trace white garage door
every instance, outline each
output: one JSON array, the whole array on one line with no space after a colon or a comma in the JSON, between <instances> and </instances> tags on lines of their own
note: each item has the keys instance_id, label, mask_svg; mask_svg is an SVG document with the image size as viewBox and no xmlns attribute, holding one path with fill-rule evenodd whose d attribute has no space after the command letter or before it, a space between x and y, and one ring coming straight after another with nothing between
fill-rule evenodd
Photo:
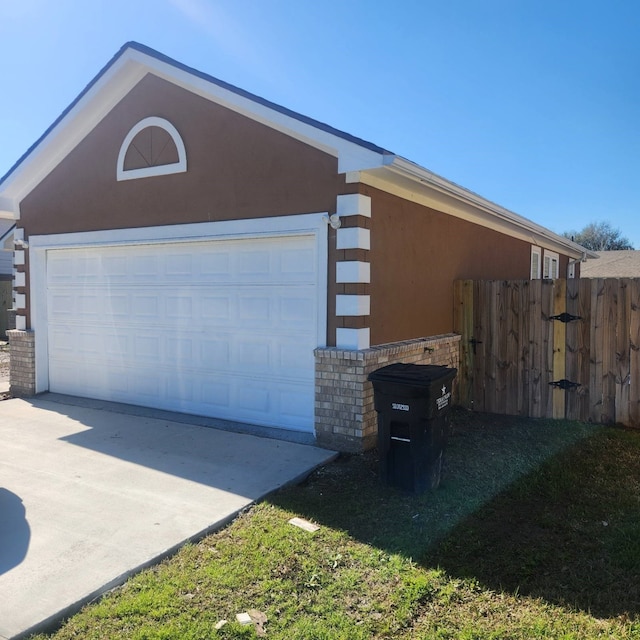
<instances>
[{"instance_id":1,"label":"white garage door","mask_svg":"<svg viewBox=\"0 0 640 640\"><path fill-rule=\"evenodd\" d=\"M314 389L314 349L317 345L317 272L316 247L313 236L208 241L204 242L49 250L47 254L47 305L50 391L298 430L313 431Z\"/></svg>"}]
</instances>

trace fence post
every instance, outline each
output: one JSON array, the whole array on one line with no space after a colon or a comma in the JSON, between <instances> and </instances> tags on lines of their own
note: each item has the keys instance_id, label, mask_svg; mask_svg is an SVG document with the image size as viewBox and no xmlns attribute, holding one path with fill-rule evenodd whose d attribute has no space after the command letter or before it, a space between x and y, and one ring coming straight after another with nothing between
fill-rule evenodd
<instances>
[{"instance_id":1,"label":"fence post","mask_svg":"<svg viewBox=\"0 0 640 640\"><path fill-rule=\"evenodd\" d=\"M458 376L458 400L460 405L468 409L473 408L473 397L472 393L473 383L473 348L470 341L473 337L474 289L473 280L456 280L454 284L454 332L461 335L460 348L460 360Z\"/></svg>"},{"instance_id":2,"label":"fence post","mask_svg":"<svg viewBox=\"0 0 640 640\"><path fill-rule=\"evenodd\" d=\"M553 348L552 379L556 381L561 380L566 378L566 323L555 320L553 330ZM565 279L559 279L554 281L553 302L553 315L558 315L566 312L567 306L566 295L567 297L567 283ZM566 391L557 387L553 387L552 398L552 417L555 419L565 419Z\"/></svg>"},{"instance_id":3,"label":"fence post","mask_svg":"<svg viewBox=\"0 0 640 640\"><path fill-rule=\"evenodd\" d=\"M630 425L636 427L640 427L640 279L636 278L631 280L629 285L630 311L631 315L630 320L630 380L629 415Z\"/></svg>"}]
</instances>

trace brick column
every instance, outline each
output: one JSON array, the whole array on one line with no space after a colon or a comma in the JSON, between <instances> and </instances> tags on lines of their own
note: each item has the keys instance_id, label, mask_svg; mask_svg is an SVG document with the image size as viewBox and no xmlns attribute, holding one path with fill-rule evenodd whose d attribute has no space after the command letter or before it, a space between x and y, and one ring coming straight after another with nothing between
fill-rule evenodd
<instances>
[{"instance_id":1,"label":"brick column","mask_svg":"<svg viewBox=\"0 0 640 640\"><path fill-rule=\"evenodd\" d=\"M34 395L36 391L35 382L35 334L31 331L9 330L7 334L9 340L10 358L10 391L13 396L27 396Z\"/></svg>"},{"instance_id":2,"label":"brick column","mask_svg":"<svg viewBox=\"0 0 640 640\"><path fill-rule=\"evenodd\" d=\"M393 343L360 350L348 350L337 348L316 348L315 427L317 445L345 452L359 452L375 447L377 440L377 415L374 408L373 386L367 379L369 373L383 366L397 362L440 365L458 368L460 336L453 334L444 335Z\"/></svg>"}]
</instances>

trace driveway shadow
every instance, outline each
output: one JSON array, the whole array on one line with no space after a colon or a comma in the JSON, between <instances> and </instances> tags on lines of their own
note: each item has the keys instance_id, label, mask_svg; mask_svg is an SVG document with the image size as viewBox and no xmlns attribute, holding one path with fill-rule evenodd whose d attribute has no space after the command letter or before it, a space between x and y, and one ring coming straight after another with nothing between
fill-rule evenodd
<instances>
[{"instance_id":1,"label":"driveway shadow","mask_svg":"<svg viewBox=\"0 0 640 640\"><path fill-rule=\"evenodd\" d=\"M264 495L266 490L279 487L308 472L331 457L331 453L311 446L299 446L309 442L293 432L289 441L274 439L274 433L281 430L267 429L225 421L113 403L49 394L44 394L28 400L31 405L59 415L63 420L62 430L55 439L118 460L130 462L139 467L159 471L172 477L180 478L254 500Z\"/></svg>"},{"instance_id":2,"label":"driveway shadow","mask_svg":"<svg viewBox=\"0 0 640 640\"><path fill-rule=\"evenodd\" d=\"M375 452L344 458L318 472L298 491L277 493L270 501L326 526L347 531L353 538L388 552L407 556L427 568L440 567L453 577L473 579L488 589L541 598L548 602L606 617L640 612L640 462L602 470L603 447L620 447L619 454L610 452L606 459L620 460L634 448L618 442L620 432L593 425L475 414L455 426L445 457L441 488L412 496L380 484ZM640 449L638 434L628 436L637 440L638 454Z\"/></svg>"},{"instance_id":3,"label":"driveway shadow","mask_svg":"<svg viewBox=\"0 0 640 640\"><path fill-rule=\"evenodd\" d=\"M21 563L26 556L30 541L31 535L30 527L26 518L26 512L22 500L14 493L4 488L0 488L0 575L4 574Z\"/></svg>"},{"instance_id":4,"label":"driveway shadow","mask_svg":"<svg viewBox=\"0 0 640 640\"><path fill-rule=\"evenodd\" d=\"M611 430L574 445L569 461L563 456L548 461L537 473L526 476L454 527L441 542L423 556L423 564L442 566L451 576L474 579L496 591L506 591L544 600L554 604L584 611L598 617L634 616L640 613L640 504L638 500L640 439L637 434L618 432Z\"/></svg>"}]
</instances>

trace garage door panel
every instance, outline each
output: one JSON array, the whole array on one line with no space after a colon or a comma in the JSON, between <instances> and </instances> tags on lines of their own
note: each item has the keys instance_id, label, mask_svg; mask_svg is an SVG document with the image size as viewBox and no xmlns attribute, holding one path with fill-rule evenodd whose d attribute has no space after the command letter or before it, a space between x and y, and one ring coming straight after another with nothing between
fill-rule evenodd
<instances>
[{"instance_id":1,"label":"garage door panel","mask_svg":"<svg viewBox=\"0 0 640 640\"><path fill-rule=\"evenodd\" d=\"M164 262L164 275L166 280L170 282L175 279L179 279L190 278L194 270L193 267L193 259L192 255L186 252L167 256Z\"/></svg>"},{"instance_id":2,"label":"garage door panel","mask_svg":"<svg viewBox=\"0 0 640 640\"><path fill-rule=\"evenodd\" d=\"M199 261L199 272L200 277L208 281L231 281L232 277L230 268L231 260L231 254L227 251L213 251L202 256Z\"/></svg>"},{"instance_id":3,"label":"garage door panel","mask_svg":"<svg viewBox=\"0 0 640 640\"><path fill-rule=\"evenodd\" d=\"M244 326L254 326L258 327L265 326L271 326L274 321L270 296L265 294L261 295L255 292L239 292L237 295L237 310L235 320L239 322Z\"/></svg>"},{"instance_id":4,"label":"garage door panel","mask_svg":"<svg viewBox=\"0 0 640 640\"><path fill-rule=\"evenodd\" d=\"M314 350L317 332L316 246L312 236L288 238L263 238L196 243L51 250L47 255L50 390L59 392L293 429L313 430Z\"/></svg>"},{"instance_id":5,"label":"garage door panel","mask_svg":"<svg viewBox=\"0 0 640 640\"><path fill-rule=\"evenodd\" d=\"M147 321L150 319L160 319L159 315L160 307L159 294L151 295L147 295L139 294L134 297L132 308L132 320L141 319Z\"/></svg>"},{"instance_id":6,"label":"garage door panel","mask_svg":"<svg viewBox=\"0 0 640 640\"><path fill-rule=\"evenodd\" d=\"M49 303L49 318L55 320L64 321L64 319L75 318L75 300L72 294L67 295L63 293L60 293L50 296Z\"/></svg>"},{"instance_id":7,"label":"garage door panel","mask_svg":"<svg viewBox=\"0 0 640 640\"><path fill-rule=\"evenodd\" d=\"M313 344L294 335L279 339L272 336L267 331L255 332L218 333L215 338L202 337L202 333L178 333L148 329L131 329L126 336L110 330L100 332L78 327L71 327L71 331L62 328L52 332L50 338L51 362L54 367L58 362L80 362L94 366L109 365L120 365L135 368L147 363L162 370L183 369L195 375L204 375L213 370L226 374L243 375L250 380L256 376L273 376L313 381Z\"/></svg>"},{"instance_id":8,"label":"garage door panel","mask_svg":"<svg viewBox=\"0 0 640 640\"><path fill-rule=\"evenodd\" d=\"M294 422L299 419L303 420L309 417L310 411L310 407L313 407L314 397L307 389L299 389L295 392L285 389L281 389L279 393L279 407L281 415L286 416L289 421Z\"/></svg>"},{"instance_id":9,"label":"garage door panel","mask_svg":"<svg viewBox=\"0 0 640 640\"><path fill-rule=\"evenodd\" d=\"M289 328L305 327L308 319L315 309L315 302L312 291L308 290L296 291L299 295L293 295L289 292L282 294L278 301L278 323Z\"/></svg>"},{"instance_id":10,"label":"garage door panel","mask_svg":"<svg viewBox=\"0 0 640 640\"><path fill-rule=\"evenodd\" d=\"M264 250L240 250L237 257L237 271L238 275L247 278L252 282L258 281L270 281L270 275L272 272L272 268L270 264L271 258L271 252Z\"/></svg>"}]
</instances>

